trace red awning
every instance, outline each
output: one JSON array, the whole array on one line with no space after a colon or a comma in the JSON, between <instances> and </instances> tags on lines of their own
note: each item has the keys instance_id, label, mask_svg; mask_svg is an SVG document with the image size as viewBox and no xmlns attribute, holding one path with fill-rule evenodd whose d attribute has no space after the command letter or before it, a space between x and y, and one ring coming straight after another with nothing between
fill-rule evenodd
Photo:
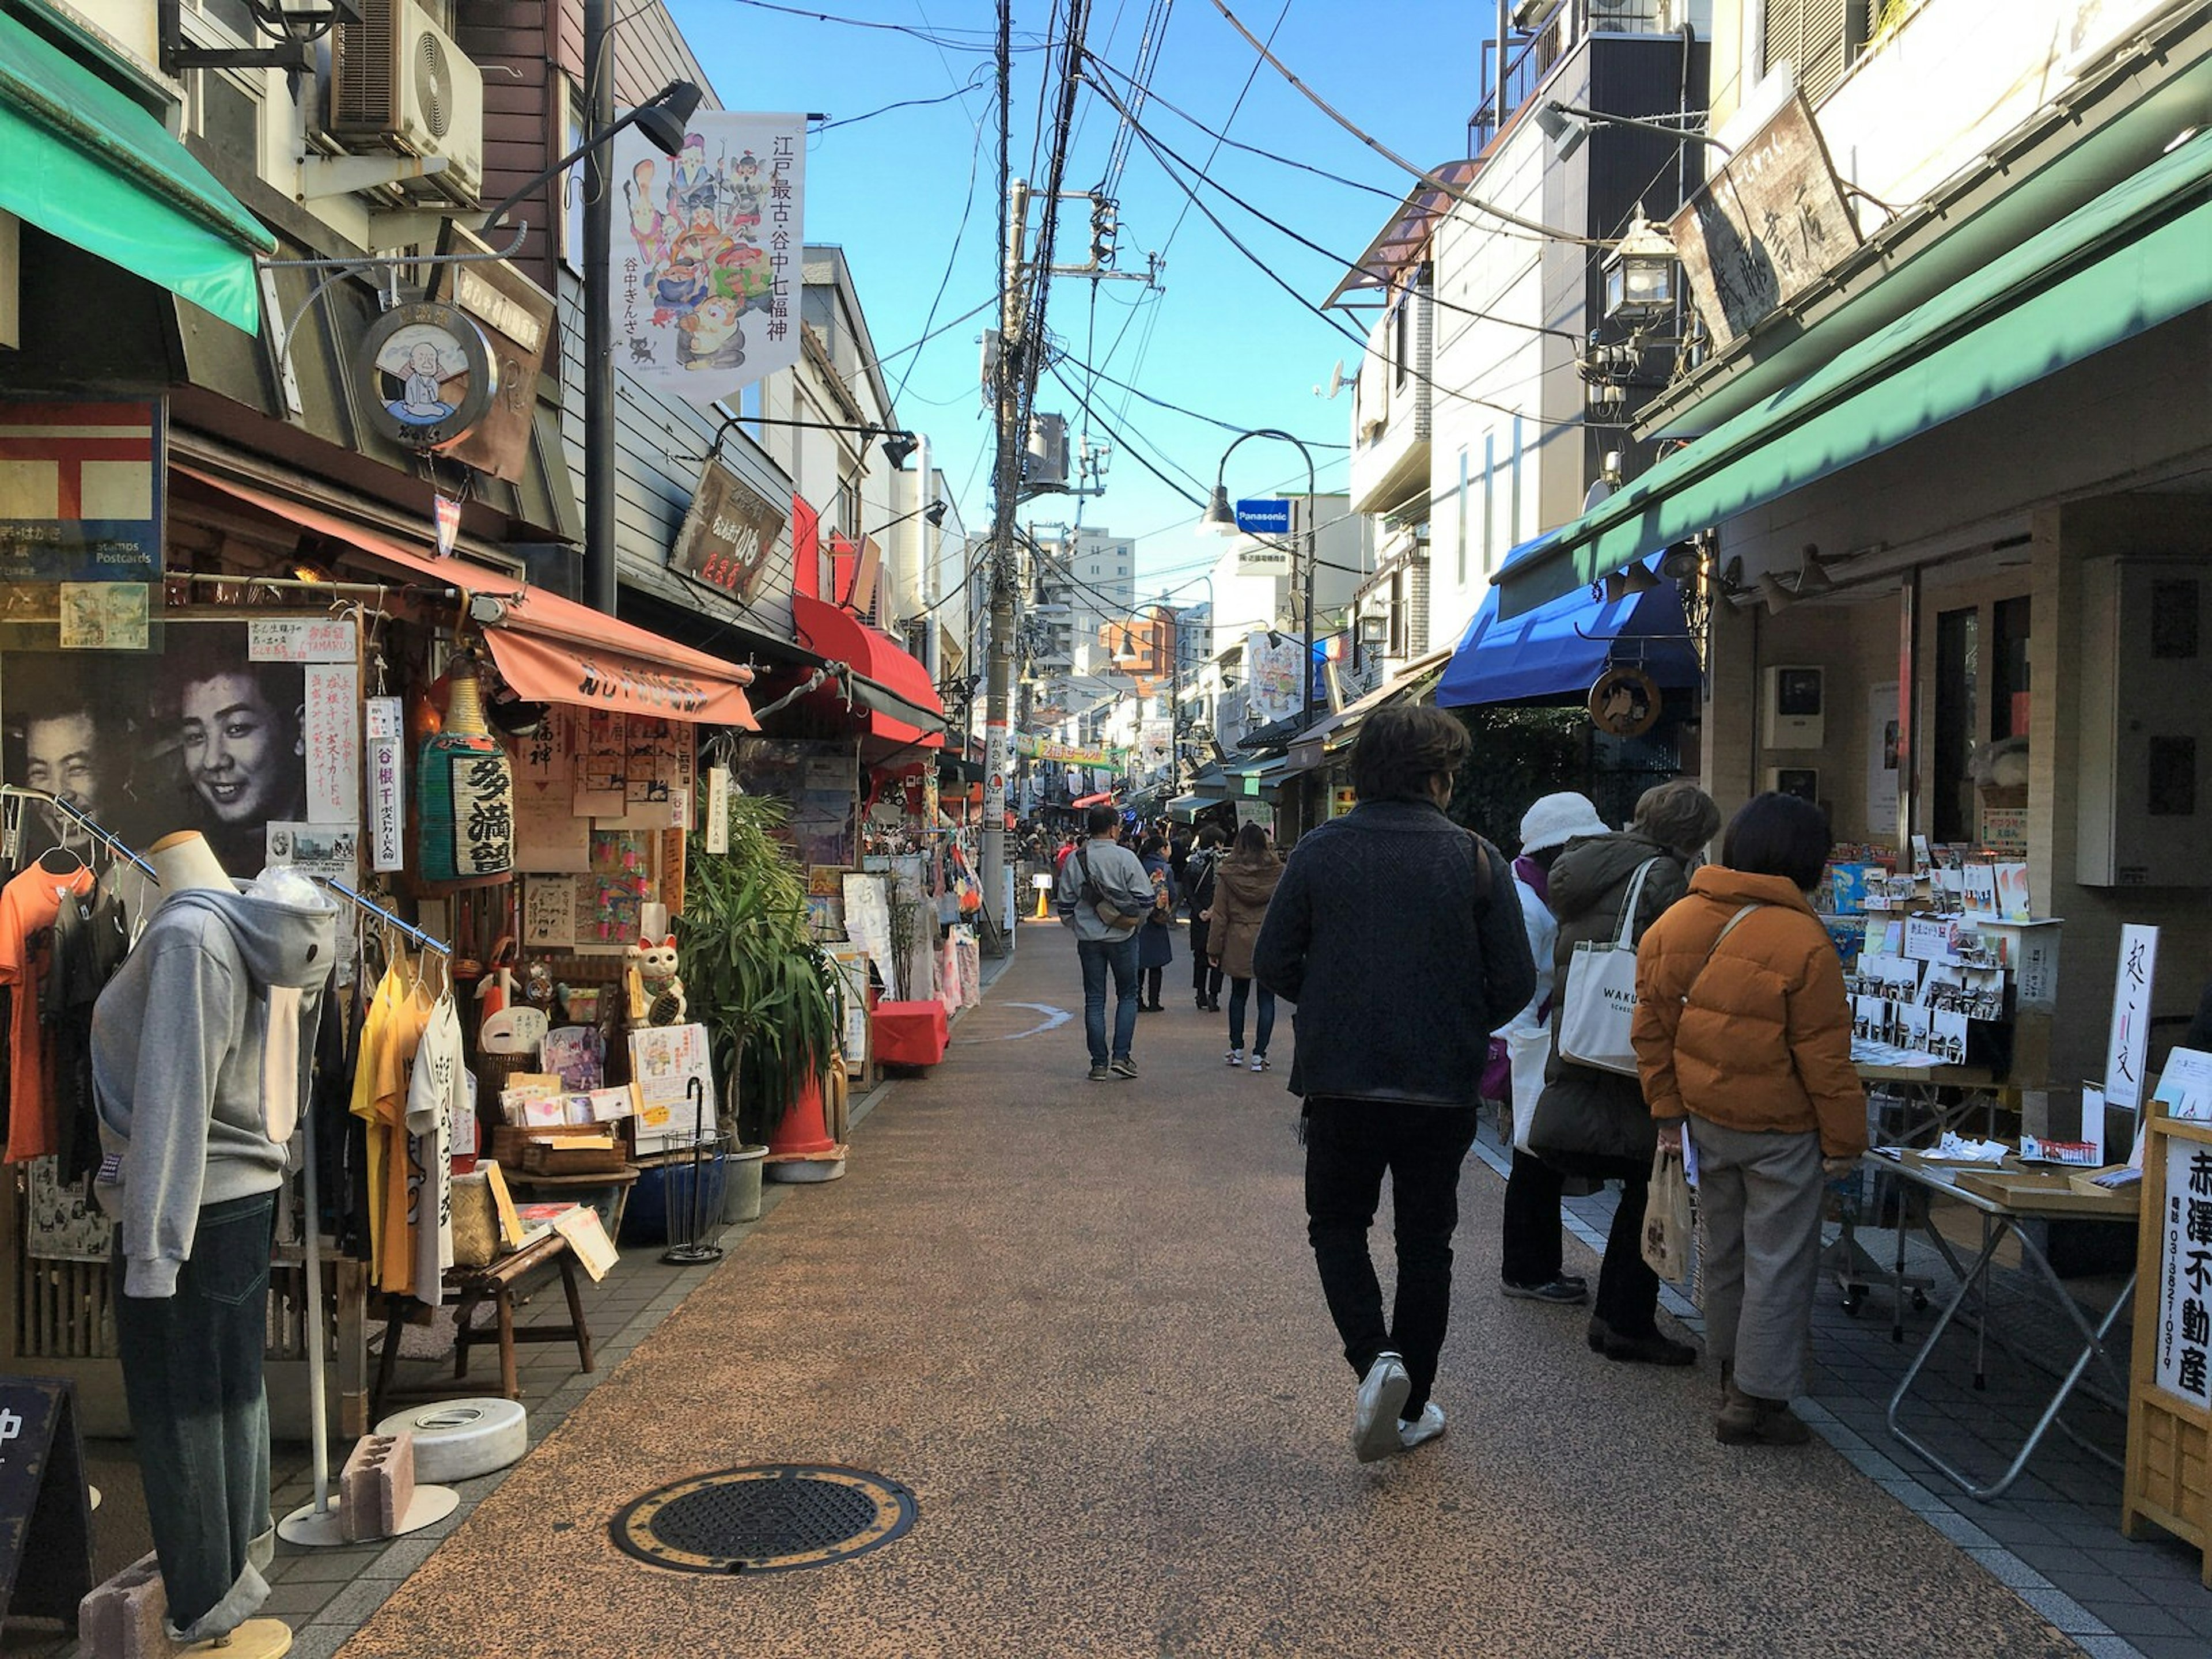
<instances>
[{"instance_id":1,"label":"red awning","mask_svg":"<svg viewBox=\"0 0 2212 1659\"><path fill-rule=\"evenodd\" d=\"M691 649L544 590L529 590L503 599L504 615L483 629L495 661L514 691L524 700L608 708L691 722L758 729L743 689L753 678L750 670ZM258 510L318 532L414 579L468 590L496 593L512 583L504 574L457 559L445 559L313 505L280 496L178 463L173 469Z\"/></svg>"},{"instance_id":2,"label":"red awning","mask_svg":"<svg viewBox=\"0 0 2212 1659\"><path fill-rule=\"evenodd\" d=\"M797 641L826 660L848 665L853 701L866 711L867 730L878 738L927 748L941 748L945 720L944 707L925 666L892 639L838 607L800 593L793 594L792 603Z\"/></svg>"},{"instance_id":3,"label":"red awning","mask_svg":"<svg viewBox=\"0 0 2212 1659\"><path fill-rule=\"evenodd\" d=\"M1072 800L1069 805L1073 809L1084 809L1111 802L1111 792L1102 792Z\"/></svg>"}]
</instances>

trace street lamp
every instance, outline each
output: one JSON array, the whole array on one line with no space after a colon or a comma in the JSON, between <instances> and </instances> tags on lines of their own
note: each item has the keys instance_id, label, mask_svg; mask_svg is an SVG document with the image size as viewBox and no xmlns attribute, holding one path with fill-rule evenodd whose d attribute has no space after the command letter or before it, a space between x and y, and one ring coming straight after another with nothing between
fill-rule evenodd
<instances>
[{"instance_id":1,"label":"street lamp","mask_svg":"<svg viewBox=\"0 0 2212 1659\"><path fill-rule=\"evenodd\" d=\"M1287 442L1297 447L1305 462L1309 482L1305 508L1302 631L1304 665L1301 720L1310 717L1316 699L1313 656L1315 573L1316 562L1316 532L1314 524L1316 474L1312 455L1304 442L1288 432L1273 428L1247 431L1233 440L1220 459L1211 499L1200 523L1201 530L1236 530L1236 520L1226 494L1224 480L1227 461L1239 446L1251 438L1270 438Z\"/></svg>"},{"instance_id":2,"label":"street lamp","mask_svg":"<svg viewBox=\"0 0 2212 1659\"><path fill-rule=\"evenodd\" d=\"M712 453L717 453L724 437L732 427L747 423L860 434L863 451L868 442L880 436L885 459L893 471L903 470L904 464L920 446L920 440L912 430L892 428L876 424L820 422L793 418L741 414L725 416L714 434Z\"/></svg>"},{"instance_id":3,"label":"street lamp","mask_svg":"<svg viewBox=\"0 0 2212 1659\"><path fill-rule=\"evenodd\" d=\"M1537 107L1534 118L1538 128L1552 143L1554 160L1563 161L1582 144L1592 125L1606 125L1638 131L1683 143L1694 143L1718 150L1724 158L1733 155L1733 149L1705 133L1659 122L1607 113L1549 100Z\"/></svg>"},{"instance_id":4,"label":"street lamp","mask_svg":"<svg viewBox=\"0 0 2212 1659\"><path fill-rule=\"evenodd\" d=\"M1666 232L1639 214L1625 237L1608 252L1602 264L1606 316L1613 319L1637 324L1674 313L1679 259L1675 246Z\"/></svg>"}]
</instances>

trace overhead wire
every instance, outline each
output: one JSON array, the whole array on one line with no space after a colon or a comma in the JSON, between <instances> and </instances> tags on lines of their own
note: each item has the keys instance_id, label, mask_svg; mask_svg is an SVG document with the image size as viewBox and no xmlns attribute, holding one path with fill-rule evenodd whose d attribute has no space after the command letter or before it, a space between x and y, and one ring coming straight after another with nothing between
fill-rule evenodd
<instances>
[{"instance_id":1,"label":"overhead wire","mask_svg":"<svg viewBox=\"0 0 2212 1659\"><path fill-rule=\"evenodd\" d=\"M1211 0L1213 6L1270 67L1329 118L1374 151L1415 177L1475 211L1556 241L1579 246L1600 245L1595 240L1515 214L1475 196L1435 173L1401 156L1330 106L1273 53L1270 45L1256 39L1222 0Z\"/></svg>"}]
</instances>

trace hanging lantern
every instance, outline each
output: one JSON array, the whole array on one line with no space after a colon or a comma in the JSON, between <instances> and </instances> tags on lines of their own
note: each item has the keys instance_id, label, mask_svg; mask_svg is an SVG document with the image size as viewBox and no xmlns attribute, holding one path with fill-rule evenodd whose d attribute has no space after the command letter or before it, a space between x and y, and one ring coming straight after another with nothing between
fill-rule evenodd
<instances>
[{"instance_id":1,"label":"hanging lantern","mask_svg":"<svg viewBox=\"0 0 2212 1659\"><path fill-rule=\"evenodd\" d=\"M514 865L514 784L511 762L501 743L489 732L475 665L465 659L452 673L449 705L443 729L423 741L417 774L422 875L430 881L464 880L506 873Z\"/></svg>"}]
</instances>

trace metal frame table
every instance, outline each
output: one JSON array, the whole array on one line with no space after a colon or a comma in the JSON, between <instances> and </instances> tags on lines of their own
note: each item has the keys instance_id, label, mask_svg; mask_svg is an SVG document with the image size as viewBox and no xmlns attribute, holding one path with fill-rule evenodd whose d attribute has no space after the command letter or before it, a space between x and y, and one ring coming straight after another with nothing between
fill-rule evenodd
<instances>
[{"instance_id":1,"label":"metal frame table","mask_svg":"<svg viewBox=\"0 0 2212 1659\"><path fill-rule=\"evenodd\" d=\"M2128 1333L2123 1332L2117 1355L2107 1348L2107 1337L2133 1299L2137 1275L2132 1271L2111 1307L2093 1326L2024 1224L2031 1220L2095 1219L2136 1226L2135 1211L2117 1211L2113 1203L2061 1194L2040 1195L2033 1206L2012 1206L1960 1187L1953 1178L1960 1169L1911 1163L1887 1149L1866 1154L1864 1164L1923 1190L1930 1199L1951 1199L1976 1211L1981 1218L1983 1244L1971 1264L1965 1265L1933 1222L1932 1201L1919 1224L1958 1279L1958 1285L1928 1333L1889 1402L1886 1420L1893 1435L1978 1502L1995 1499L2013 1486L2049 1430L2055 1425L2083 1450L2118 1468L2121 1461L2082 1439L2060 1418L2060 1412L2093 1365L2099 1365L2117 1389L2111 1396L2088 1388L2088 1395L2125 1416ZM1899 1413L1941 1338L1977 1290L1975 1388L1985 1388L1984 1346L1991 1340L2026 1367L2035 1364L1992 1328L1988 1276L1996 1253L2008 1236L2016 1241L2032 1278L2069 1320L2083 1342L2005 1470L1995 1481L1982 1485L1902 1426ZM1900 1212L1894 1278L1904 1284L1905 1225ZM1902 1304L1893 1314L1893 1340L1903 1340Z\"/></svg>"},{"instance_id":2,"label":"metal frame table","mask_svg":"<svg viewBox=\"0 0 2212 1659\"><path fill-rule=\"evenodd\" d=\"M1915 1116L1898 1127L1899 1136L1940 1135L1964 1123L1976 1108L1978 1094L1993 1125L1998 1083L1994 1073L1983 1067L1959 1066L1905 1067L1859 1063L1855 1066L1863 1083L1895 1091ZM1862 1194L1844 1194L1840 1237L1823 1250L1821 1268L1836 1280L1846 1313L1857 1316L1868 1291L1875 1284L1889 1284L1900 1296L1909 1291L1915 1310L1925 1308L1933 1279L1887 1271L1856 1238L1862 1204L1874 1198L1870 1190ZM1960 1098L1948 1102L1942 1097L1946 1091L1957 1091Z\"/></svg>"}]
</instances>

